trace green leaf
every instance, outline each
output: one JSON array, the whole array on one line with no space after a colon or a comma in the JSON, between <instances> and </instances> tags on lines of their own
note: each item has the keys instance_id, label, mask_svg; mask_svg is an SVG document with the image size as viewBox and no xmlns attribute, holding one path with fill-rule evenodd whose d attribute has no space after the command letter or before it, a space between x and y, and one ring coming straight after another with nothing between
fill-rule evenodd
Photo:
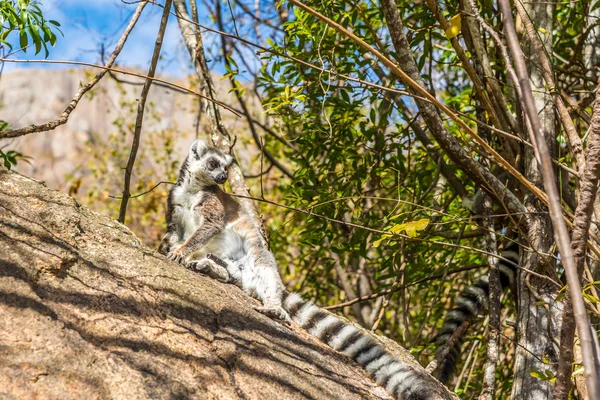
<instances>
[{"instance_id":1,"label":"green leaf","mask_svg":"<svg viewBox=\"0 0 600 400\"><path fill-rule=\"evenodd\" d=\"M20 30L20 47L24 50L22 51L26 52L26 48L28 44L28 38L26 33L24 29L22 30Z\"/></svg>"},{"instance_id":2,"label":"green leaf","mask_svg":"<svg viewBox=\"0 0 600 400\"><path fill-rule=\"evenodd\" d=\"M538 379L542 380L546 380L546 376L542 372L535 370L531 370L530 373L531 376Z\"/></svg>"},{"instance_id":3,"label":"green leaf","mask_svg":"<svg viewBox=\"0 0 600 400\"><path fill-rule=\"evenodd\" d=\"M583 297L590 301L590 302L595 303L600 303L600 299L599 299L596 297L586 293L582 293Z\"/></svg>"}]
</instances>

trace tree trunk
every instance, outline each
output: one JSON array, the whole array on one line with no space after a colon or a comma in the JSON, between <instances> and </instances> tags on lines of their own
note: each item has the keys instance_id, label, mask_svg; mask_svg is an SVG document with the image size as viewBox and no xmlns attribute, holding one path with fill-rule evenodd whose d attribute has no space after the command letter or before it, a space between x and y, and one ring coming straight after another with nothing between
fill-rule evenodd
<instances>
[{"instance_id":1,"label":"tree trunk","mask_svg":"<svg viewBox=\"0 0 600 400\"><path fill-rule=\"evenodd\" d=\"M559 327L556 321L559 314L558 305L553 302L557 290L546 281L535 277L520 269L518 284L518 346L516 347L514 381L512 395L514 399L553 399L553 384L548 380L544 380L531 375L532 371L544 372L549 370L556 374L556 365L543 363L544 358L555 364L558 360L558 350L553 340L559 337ZM520 265L527 269L545 274L554 268L550 259L536 254L536 252L544 254L550 253L554 243L551 223L549 217L538 213L547 213L547 208L539 203L534 195L528 194L525 201L528 211L532 212L531 225L523 242L536 251L522 254ZM543 78L537 59L534 46L523 37L523 50L530 63L530 76L536 107L540 115L543 133L551 153L555 150L555 132L556 126L553 102ZM553 5L544 2L535 4L529 3L525 5L528 13L546 49L546 54L551 54L552 11ZM532 150L527 148L524 155L525 175L535 185L542 186L541 170ZM546 33L540 33L545 29Z\"/></svg>"}]
</instances>

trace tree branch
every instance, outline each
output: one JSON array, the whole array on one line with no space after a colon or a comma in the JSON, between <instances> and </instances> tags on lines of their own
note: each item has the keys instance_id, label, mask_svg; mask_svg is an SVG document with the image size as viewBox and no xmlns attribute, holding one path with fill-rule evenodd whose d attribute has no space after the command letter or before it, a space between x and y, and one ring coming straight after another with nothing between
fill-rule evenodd
<instances>
[{"instance_id":1,"label":"tree branch","mask_svg":"<svg viewBox=\"0 0 600 400\"><path fill-rule=\"evenodd\" d=\"M575 211L571 244L578 275L581 276L585 262L587 238L594 208L600 174L600 90L598 90L590 127L590 134L586 151L586 162L583 171L583 177L580 182L579 202ZM564 299L565 307L563 311L563 320L561 330L561 347L555 394L556 399L567 399L570 389L573 355L573 346L575 330L575 323L573 309L572 298L567 294Z\"/></svg>"},{"instance_id":2,"label":"tree branch","mask_svg":"<svg viewBox=\"0 0 600 400\"><path fill-rule=\"evenodd\" d=\"M128 201L131 194L130 187L131 177L140 141L145 106L148 94L152 84L152 79L147 78L142 89L138 103L136 120L132 145L128 161L125 170L123 195L120 206L118 221L124 224L126 215ZM169 11L173 0L166 0L159 28L151 61L147 75L149 78L153 78L155 74L156 68L158 62L169 15Z\"/></svg>"},{"instance_id":3,"label":"tree branch","mask_svg":"<svg viewBox=\"0 0 600 400\"><path fill-rule=\"evenodd\" d=\"M541 65L541 69L543 77L554 101L559 116L566 133L567 142L571 153L577 162L577 170L580 171L585 167L585 158L583 152L583 143L576 130L567 108L556 86L551 65L545 52L543 46L537 35L537 31L530 19L523 5L520 0L516 0L514 3L524 25L529 40L534 47L536 54Z\"/></svg>"},{"instance_id":4,"label":"tree branch","mask_svg":"<svg viewBox=\"0 0 600 400\"><path fill-rule=\"evenodd\" d=\"M484 378L482 391L479 398L481 400L493 400L495 391L496 373L500 341L499 332L492 328L488 333L487 351L486 352L487 358L484 370ZM489 299L488 303L489 315L489 322L491 326L500 327L501 287L499 265L499 261L497 257L491 256L487 256L489 267L488 275ZM493 219L488 216L492 213L492 202L490 197L486 195L484 199L484 208L486 216L483 220L483 224L488 232L486 239L487 243L487 251L491 253L498 253L497 245L497 241Z\"/></svg>"}]
</instances>

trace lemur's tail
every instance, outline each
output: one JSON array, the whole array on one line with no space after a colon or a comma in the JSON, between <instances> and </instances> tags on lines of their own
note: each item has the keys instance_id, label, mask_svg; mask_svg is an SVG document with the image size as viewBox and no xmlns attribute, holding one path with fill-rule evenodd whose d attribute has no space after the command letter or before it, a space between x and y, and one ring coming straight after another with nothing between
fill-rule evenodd
<instances>
[{"instance_id":1,"label":"lemur's tail","mask_svg":"<svg viewBox=\"0 0 600 400\"><path fill-rule=\"evenodd\" d=\"M448 312L435 340L438 352L443 351L445 344L449 341L453 334L464 322L468 320L472 321L482 310L487 303L489 296L489 285L488 276L484 275L474 284L466 288L458 297L452 310ZM437 377L441 382L446 383L450 381L454 375L456 368L457 359L459 358L464 335L462 337L458 337L453 346L439 363L437 370ZM502 290L504 290L508 287L513 287L516 267L500 259L499 267ZM501 252L502 257L511 261L517 264L519 260L518 251L518 245L513 242L509 242Z\"/></svg>"},{"instance_id":2,"label":"lemur's tail","mask_svg":"<svg viewBox=\"0 0 600 400\"><path fill-rule=\"evenodd\" d=\"M293 320L310 334L334 349L348 356L363 366L379 385L383 387L398 399L407 399L418 400L447 398L440 391L435 389L435 381L422 372L393 356L384 349L376 340L353 325L303 299L299 294L285 292L283 302L283 307L290 315Z\"/></svg>"}]
</instances>

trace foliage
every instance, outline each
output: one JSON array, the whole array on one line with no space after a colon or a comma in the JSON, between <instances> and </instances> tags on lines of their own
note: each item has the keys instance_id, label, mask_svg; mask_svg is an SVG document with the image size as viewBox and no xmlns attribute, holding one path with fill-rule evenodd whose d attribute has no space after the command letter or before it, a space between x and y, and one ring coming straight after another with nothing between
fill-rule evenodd
<instances>
[{"instance_id":1,"label":"foliage","mask_svg":"<svg viewBox=\"0 0 600 400\"><path fill-rule=\"evenodd\" d=\"M2 165L6 168L10 170L13 166L16 166L19 160L29 163L31 157L24 155L20 152L13 150L4 150L0 149L0 158ZM0 132L8 128L9 124L6 121L0 120Z\"/></svg>"},{"instance_id":2,"label":"foliage","mask_svg":"<svg viewBox=\"0 0 600 400\"><path fill-rule=\"evenodd\" d=\"M283 121L290 139L302 149L301 153L286 152L297 167L294 179L285 196L284 202L339 221L333 223L317 217L295 218L295 223L286 225L272 243L280 258L284 256L288 236L298 233L300 258L287 259L286 267L298 271L311 271L309 276L289 277L299 282L302 290L322 304L336 304L349 296L337 284L345 273L352 279L362 273L366 276L373 292L389 289L397 279L410 282L459 266L483 262L476 253L460 250L435 241L436 231L458 231L474 227L460 201L449 192L442 193L439 202L448 206L443 217L425 204L433 204L439 168L423 146L414 139L410 126L414 121L406 116L415 112L411 98L402 98L405 105L403 110L392 94L339 79L333 74L303 67L291 59L270 55L259 80L265 93L265 107ZM364 50L300 10L294 9L294 19L286 23L286 35L280 43L272 42L273 50L338 73L348 74L354 78L391 86L390 80L376 63L363 56ZM440 291L446 299L459 288L443 284L416 286L407 293L397 292L386 312L381 331L424 357L423 347L448 303L440 300ZM338 23L352 28L353 32L384 52L390 47L379 39L387 36L379 7L368 2L337 2L310 3ZM413 46L417 52L432 52L431 48L423 48L421 40L429 36L444 41L441 32L432 31L433 21L419 4L410 11L420 16ZM461 103L466 89L459 86L447 89L449 99ZM419 301L411 301L410 311L402 318L402 308L417 292ZM383 235L372 232L369 228L389 232ZM377 310L380 303L373 303L368 311ZM427 241L409 240L416 236ZM397 236L405 231L408 236ZM433 303L433 312L427 311Z\"/></svg>"},{"instance_id":3,"label":"foliage","mask_svg":"<svg viewBox=\"0 0 600 400\"><path fill-rule=\"evenodd\" d=\"M5 152L0 149L0 159L3 159L2 163L4 167L10 170L12 166L16 166L17 165L17 161L19 158L25 161L30 157L28 157L23 155L22 153L12 150Z\"/></svg>"},{"instance_id":4,"label":"foliage","mask_svg":"<svg viewBox=\"0 0 600 400\"><path fill-rule=\"evenodd\" d=\"M48 57L49 53L47 45L55 46L57 38L55 32L60 32L60 23L54 20L46 20L41 9L41 2L29 0L0 0L0 46L4 45L12 50L13 47L8 40L9 35L14 32L19 34L19 46L25 53L31 42L35 47L35 54L38 54L43 48L45 52L45 56Z\"/></svg>"},{"instance_id":5,"label":"foliage","mask_svg":"<svg viewBox=\"0 0 600 400\"><path fill-rule=\"evenodd\" d=\"M288 277L298 288L321 304L338 304L351 296L343 282L350 281L357 295L375 293L388 289L399 281L410 282L440 273L445 279L414 286L393 295L380 326L381 332L414 351L424 366L431 357L429 343L453 299L479 272L455 275L448 272L461 266L486 263L485 257L475 251L483 247L482 237L461 240L461 234L477 228L478 224L449 185L436 186L440 181L440 159L431 157L438 147L427 148L414 134L418 111L412 98L359 83L365 81L398 90L403 86L358 45L302 10L293 7L293 15L284 24L286 34L269 40L271 53L264 53L259 85L264 94L263 105L270 115L281 120L287 138L302 150L294 151L272 142L268 149L275 154L283 152L295 167L294 180L284 191L284 203L330 218L336 222L315 216L288 215L292 223L279 225L271 243L279 259L284 259ZM470 125L502 152L506 150L501 138L493 137L486 128L473 122L493 123L473 94L473 85L448 40L461 34L460 10L453 3L439 4L451 27L444 32L425 2L399 1L398 6L421 74L431 92L456 111L469 115ZM363 1L303 1L352 32L392 60L396 58L379 2ZM577 26L585 12L579 2L576 6L558 5L555 14L566 18L558 21L554 40L561 57L567 59L580 38ZM468 398L480 392L482 379L472 379L482 373L482 366L473 361L470 371L457 386L457 392ZM511 391L513 359L509 356L499 362L497 398L504 398ZM448 131L459 139L475 160L485 162L468 137L450 121L446 121ZM481 330L468 338L467 355L471 350L475 361L485 357L485 344ZM490 50L489 54L496 78L507 88L508 79L501 53ZM498 26L501 22L491 3L483 2L482 14ZM509 337L515 333L509 328L502 338L503 354L511 354ZM361 306L370 314L381 306L381 299ZM423 221L429 222L403 236L398 235L401 231ZM289 236L298 238L297 251L290 255ZM559 141L558 152L567 155L561 160L568 161L565 139ZM515 312L508 301L504 317ZM459 170L455 172L460 180L470 182ZM345 309L350 317L360 319L356 312ZM506 226L507 221L499 217L496 226ZM490 49L496 48L491 38L485 38ZM453 232L453 241L439 237ZM503 208L495 208L498 214L504 214ZM478 188L467 186L471 194ZM563 76L561 80L568 82L571 77ZM516 102L509 101L510 111Z\"/></svg>"}]
</instances>

